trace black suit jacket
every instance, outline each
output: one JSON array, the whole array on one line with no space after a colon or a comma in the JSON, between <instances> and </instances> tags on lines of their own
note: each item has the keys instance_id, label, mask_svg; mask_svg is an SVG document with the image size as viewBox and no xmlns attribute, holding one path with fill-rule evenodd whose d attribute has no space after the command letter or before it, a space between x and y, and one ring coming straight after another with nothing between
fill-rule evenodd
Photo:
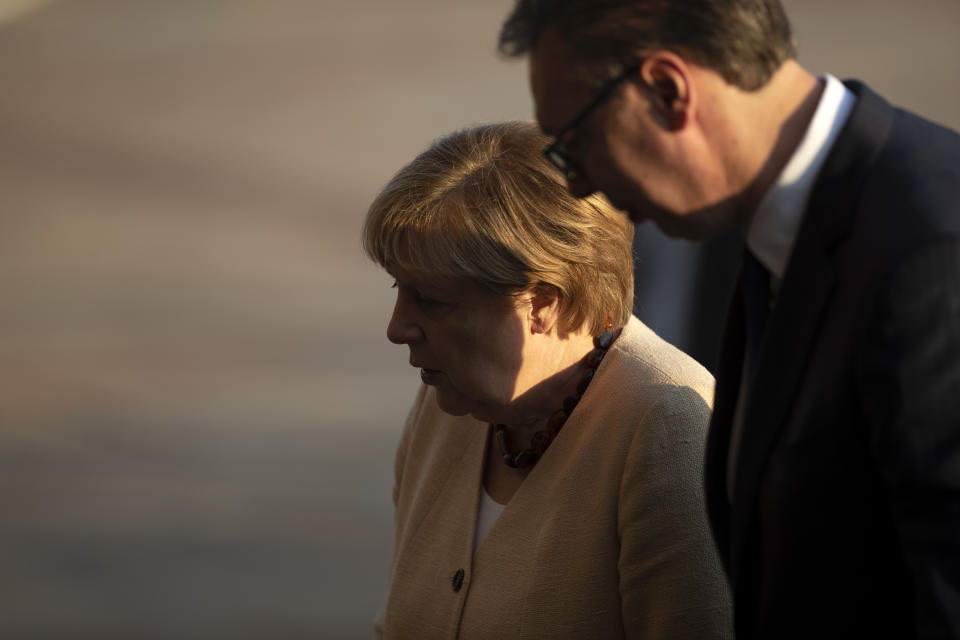
<instances>
[{"instance_id":1,"label":"black suit jacket","mask_svg":"<svg viewBox=\"0 0 960 640\"><path fill-rule=\"evenodd\" d=\"M859 82L846 83L859 98L816 183L769 320L746 409L731 502L727 496L725 476L734 409L739 389L745 337L741 291L734 294L721 355L706 461L707 502L714 533L733 588L737 638L869 638L960 637L960 135L893 107Z\"/></svg>"}]
</instances>

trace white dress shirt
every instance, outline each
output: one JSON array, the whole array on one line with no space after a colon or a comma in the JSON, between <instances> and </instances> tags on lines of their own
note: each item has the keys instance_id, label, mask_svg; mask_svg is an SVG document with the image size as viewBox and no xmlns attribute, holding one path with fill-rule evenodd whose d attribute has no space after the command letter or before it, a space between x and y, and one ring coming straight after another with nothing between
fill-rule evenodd
<instances>
[{"instance_id":1,"label":"white dress shirt","mask_svg":"<svg viewBox=\"0 0 960 640\"><path fill-rule=\"evenodd\" d=\"M476 548L495 523L505 508L506 506L495 501L488 493L485 488L481 487L480 504L479 502L474 541L474 550Z\"/></svg>"}]
</instances>

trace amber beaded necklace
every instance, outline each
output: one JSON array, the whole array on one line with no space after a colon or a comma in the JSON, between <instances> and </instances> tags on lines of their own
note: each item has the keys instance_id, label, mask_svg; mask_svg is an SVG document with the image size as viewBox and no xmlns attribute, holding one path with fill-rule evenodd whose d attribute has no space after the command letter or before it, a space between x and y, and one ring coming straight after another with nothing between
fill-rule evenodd
<instances>
[{"instance_id":1,"label":"amber beaded necklace","mask_svg":"<svg viewBox=\"0 0 960 640\"><path fill-rule=\"evenodd\" d=\"M544 430L537 431L532 437L529 447L515 453L508 449L506 441L506 425L500 424L493 425L495 437L505 464L510 467L524 469L531 467L536 463L559 433L569 416L577 405L593 378L597 369L614 339L614 335L608 328L601 335L594 338L594 348L587 356L588 369L578 384L574 395L569 395L564 398L562 407L551 415Z\"/></svg>"}]
</instances>

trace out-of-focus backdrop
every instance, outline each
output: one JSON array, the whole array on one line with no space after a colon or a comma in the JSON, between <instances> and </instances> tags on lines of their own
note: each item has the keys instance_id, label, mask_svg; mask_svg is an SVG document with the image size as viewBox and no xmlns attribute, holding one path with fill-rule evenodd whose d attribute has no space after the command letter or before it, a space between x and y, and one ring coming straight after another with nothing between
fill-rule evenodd
<instances>
[{"instance_id":1,"label":"out-of-focus backdrop","mask_svg":"<svg viewBox=\"0 0 960 640\"><path fill-rule=\"evenodd\" d=\"M469 123L531 117L525 63L500 61L493 45L510 0L0 0L0 638L365 638L386 588L391 539L392 452L419 376L407 366L407 350L388 344L383 333L392 304L391 281L360 254L359 231L366 206L389 176L436 136ZM813 70L863 78L896 103L960 128L960 3L956 0L793 0L788 2L805 63ZM665 279L640 309L646 320L669 337L685 305Z\"/></svg>"}]
</instances>

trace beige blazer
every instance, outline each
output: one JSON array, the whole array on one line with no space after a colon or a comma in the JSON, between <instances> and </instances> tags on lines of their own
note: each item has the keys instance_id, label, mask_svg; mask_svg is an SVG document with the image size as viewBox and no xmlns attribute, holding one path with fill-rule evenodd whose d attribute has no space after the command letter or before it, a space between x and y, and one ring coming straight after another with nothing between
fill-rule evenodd
<instances>
[{"instance_id":1,"label":"beige blazer","mask_svg":"<svg viewBox=\"0 0 960 640\"><path fill-rule=\"evenodd\" d=\"M590 386L555 441L535 466L475 551L473 542L489 426L468 416L454 418L438 409L433 388L422 387L409 416L397 453L393 496L396 508L394 551L388 597L374 628L378 639L491 638L634 638L674 640L732 637L729 593L707 525L702 490L702 460L713 389L713 377L700 365L632 318L601 364Z\"/></svg>"}]
</instances>

